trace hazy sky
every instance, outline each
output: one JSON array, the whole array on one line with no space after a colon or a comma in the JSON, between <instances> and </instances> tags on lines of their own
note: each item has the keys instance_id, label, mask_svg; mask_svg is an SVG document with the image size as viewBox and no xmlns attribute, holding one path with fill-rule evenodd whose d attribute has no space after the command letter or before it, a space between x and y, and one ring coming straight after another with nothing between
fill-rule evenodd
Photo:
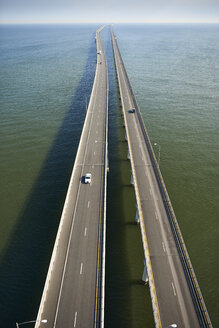
<instances>
[{"instance_id":1,"label":"hazy sky","mask_svg":"<svg viewBox=\"0 0 219 328\"><path fill-rule=\"evenodd\" d=\"M51 23L56 22L116 22L184 22L192 21L197 22L201 21L210 22L219 22L219 0L0 0L0 23L42 23L47 22Z\"/></svg>"}]
</instances>

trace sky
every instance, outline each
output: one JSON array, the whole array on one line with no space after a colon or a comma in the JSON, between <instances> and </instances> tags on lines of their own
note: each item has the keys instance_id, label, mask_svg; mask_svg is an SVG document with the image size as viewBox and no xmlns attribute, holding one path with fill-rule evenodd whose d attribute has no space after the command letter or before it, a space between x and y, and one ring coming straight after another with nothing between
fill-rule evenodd
<instances>
[{"instance_id":1,"label":"sky","mask_svg":"<svg viewBox=\"0 0 219 328\"><path fill-rule=\"evenodd\" d=\"M99 22L115 23L122 22L182 22L219 22L219 0L0 0L0 23L81 23L85 22L92 23Z\"/></svg>"}]
</instances>

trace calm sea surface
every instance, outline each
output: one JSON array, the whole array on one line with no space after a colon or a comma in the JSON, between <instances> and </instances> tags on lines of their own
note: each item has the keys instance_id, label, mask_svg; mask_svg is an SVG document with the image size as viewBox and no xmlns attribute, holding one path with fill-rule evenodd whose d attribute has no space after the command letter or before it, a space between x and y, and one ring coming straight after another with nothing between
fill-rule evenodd
<instances>
[{"instance_id":1,"label":"calm sea surface","mask_svg":"<svg viewBox=\"0 0 219 328\"><path fill-rule=\"evenodd\" d=\"M0 202L0 327L7 328L15 326L15 322L33 320L36 316L72 168L92 86L96 61L94 34L98 26L94 25L34 26L0 26L0 157ZM219 326L219 284L218 280L219 264L219 200L219 25L115 25L114 29L122 55L152 142L161 145L160 167L179 223L214 327ZM143 267L143 253L139 228L134 225L135 213L134 189L130 187L130 166L126 159L127 151L120 113L120 106L109 31L104 29L102 36L107 54L110 82L109 114L110 166L108 192L106 286L106 327L125 327L129 328L154 327L149 290L140 284ZM158 150L155 145L155 152L158 156Z\"/></svg>"}]
</instances>

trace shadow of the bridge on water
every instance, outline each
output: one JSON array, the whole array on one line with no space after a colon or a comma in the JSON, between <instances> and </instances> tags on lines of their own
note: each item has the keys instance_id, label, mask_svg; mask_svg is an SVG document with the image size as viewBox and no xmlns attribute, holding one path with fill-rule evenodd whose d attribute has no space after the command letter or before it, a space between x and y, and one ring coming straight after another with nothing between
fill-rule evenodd
<instances>
[{"instance_id":1,"label":"shadow of the bridge on water","mask_svg":"<svg viewBox=\"0 0 219 328\"><path fill-rule=\"evenodd\" d=\"M121 106L118 88L118 82L116 78L114 61L110 37L107 44L107 58L109 70L110 93L109 96L109 166L110 168L108 180L107 211L107 232L106 255L106 293L105 316L105 328L121 328L154 327L149 289L147 286L143 286L141 281L144 265L143 250L139 225L135 223L136 207L136 201L133 186L130 185L131 173L130 163L127 157L128 148L125 139L125 131L121 114Z\"/></svg>"},{"instance_id":2,"label":"shadow of the bridge on water","mask_svg":"<svg viewBox=\"0 0 219 328\"><path fill-rule=\"evenodd\" d=\"M121 128L120 115L118 112L118 106L119 102L117 85L113 55L112 50L110 33L108 33L106 48L107 59L109 71L109 84L110 88L109 97L109 163L110 169L108 177L107 212L107 230L106 253L106 293L105 316L105 328L115 327L116 328L131 327L130 316L128 314L131 308L131 302L129 278L129 270L127 254L127 243L125 234L126 232L125 226L126 226L123 200L124 190L124 182L121 176L121 163L124 162L126 166L129 161L124 161L120 153L120 146L125 147L121 133ZM126 324L128 320L129 325Z\"/></svg>"},{"instance_id":3,"label":"shadow of the bridge on water","mask_svg":"<svg viewBox=\"0 0 219 328\"><path fill-rule=\"evenodd\" d=\"M83 125L86 112L86 98L88 103L92 88L96 64L96 46L93 34L83 75L70 105L39 174L35 184L23 210L18 219L11 238L9 245L2 259L0 270L0 302L1 306L0 323L0 327L9 328L14 327L16 321L20 321L32 320L36 318L51 255L65 198Z\"/></svg>"}]
</instances>

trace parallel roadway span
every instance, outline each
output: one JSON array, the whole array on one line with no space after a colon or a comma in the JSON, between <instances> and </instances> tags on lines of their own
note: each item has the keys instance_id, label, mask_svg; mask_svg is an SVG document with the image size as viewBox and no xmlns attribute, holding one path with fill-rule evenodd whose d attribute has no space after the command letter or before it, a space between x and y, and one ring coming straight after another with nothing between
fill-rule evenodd
<instances>
[{"instance_id":1,"label":"parallel roadway span","mask_svg":"<svg viewBox=\"0 0 219 328\"><path fill-rule=\"evenodd\" d=\"M105 233L106 198L107 152L108 124L108 81L106 61L99 34L102 28L96 31L97 63L95 77L91 96L75 162L59 227L50 264L38 314L35 327L63 328L84 327L103 327L104 315L104 307ZM87 172L92 174L91 184L84 184L83 178ZM47 320L46 324L41 320Z\"/></svg>"},{"instance_id":2,"label":"parallel roadway span","mask_svg":"<svg viewBox=\"0 0 219 328\"><path fill-rule=\"evenodd\" d=\"M147 267L153 308L156 327L168 327L173 324L180 328L212 327L192 266L169 199L161 174L155 158L153 150L137 103L120 53L118 47L116 39L112 31L112 39L118 80L129 151L131 166L140 221L141 231ZM129 112L133 107L136 111L133 113Z\"/></svg>"}]
</instances>

